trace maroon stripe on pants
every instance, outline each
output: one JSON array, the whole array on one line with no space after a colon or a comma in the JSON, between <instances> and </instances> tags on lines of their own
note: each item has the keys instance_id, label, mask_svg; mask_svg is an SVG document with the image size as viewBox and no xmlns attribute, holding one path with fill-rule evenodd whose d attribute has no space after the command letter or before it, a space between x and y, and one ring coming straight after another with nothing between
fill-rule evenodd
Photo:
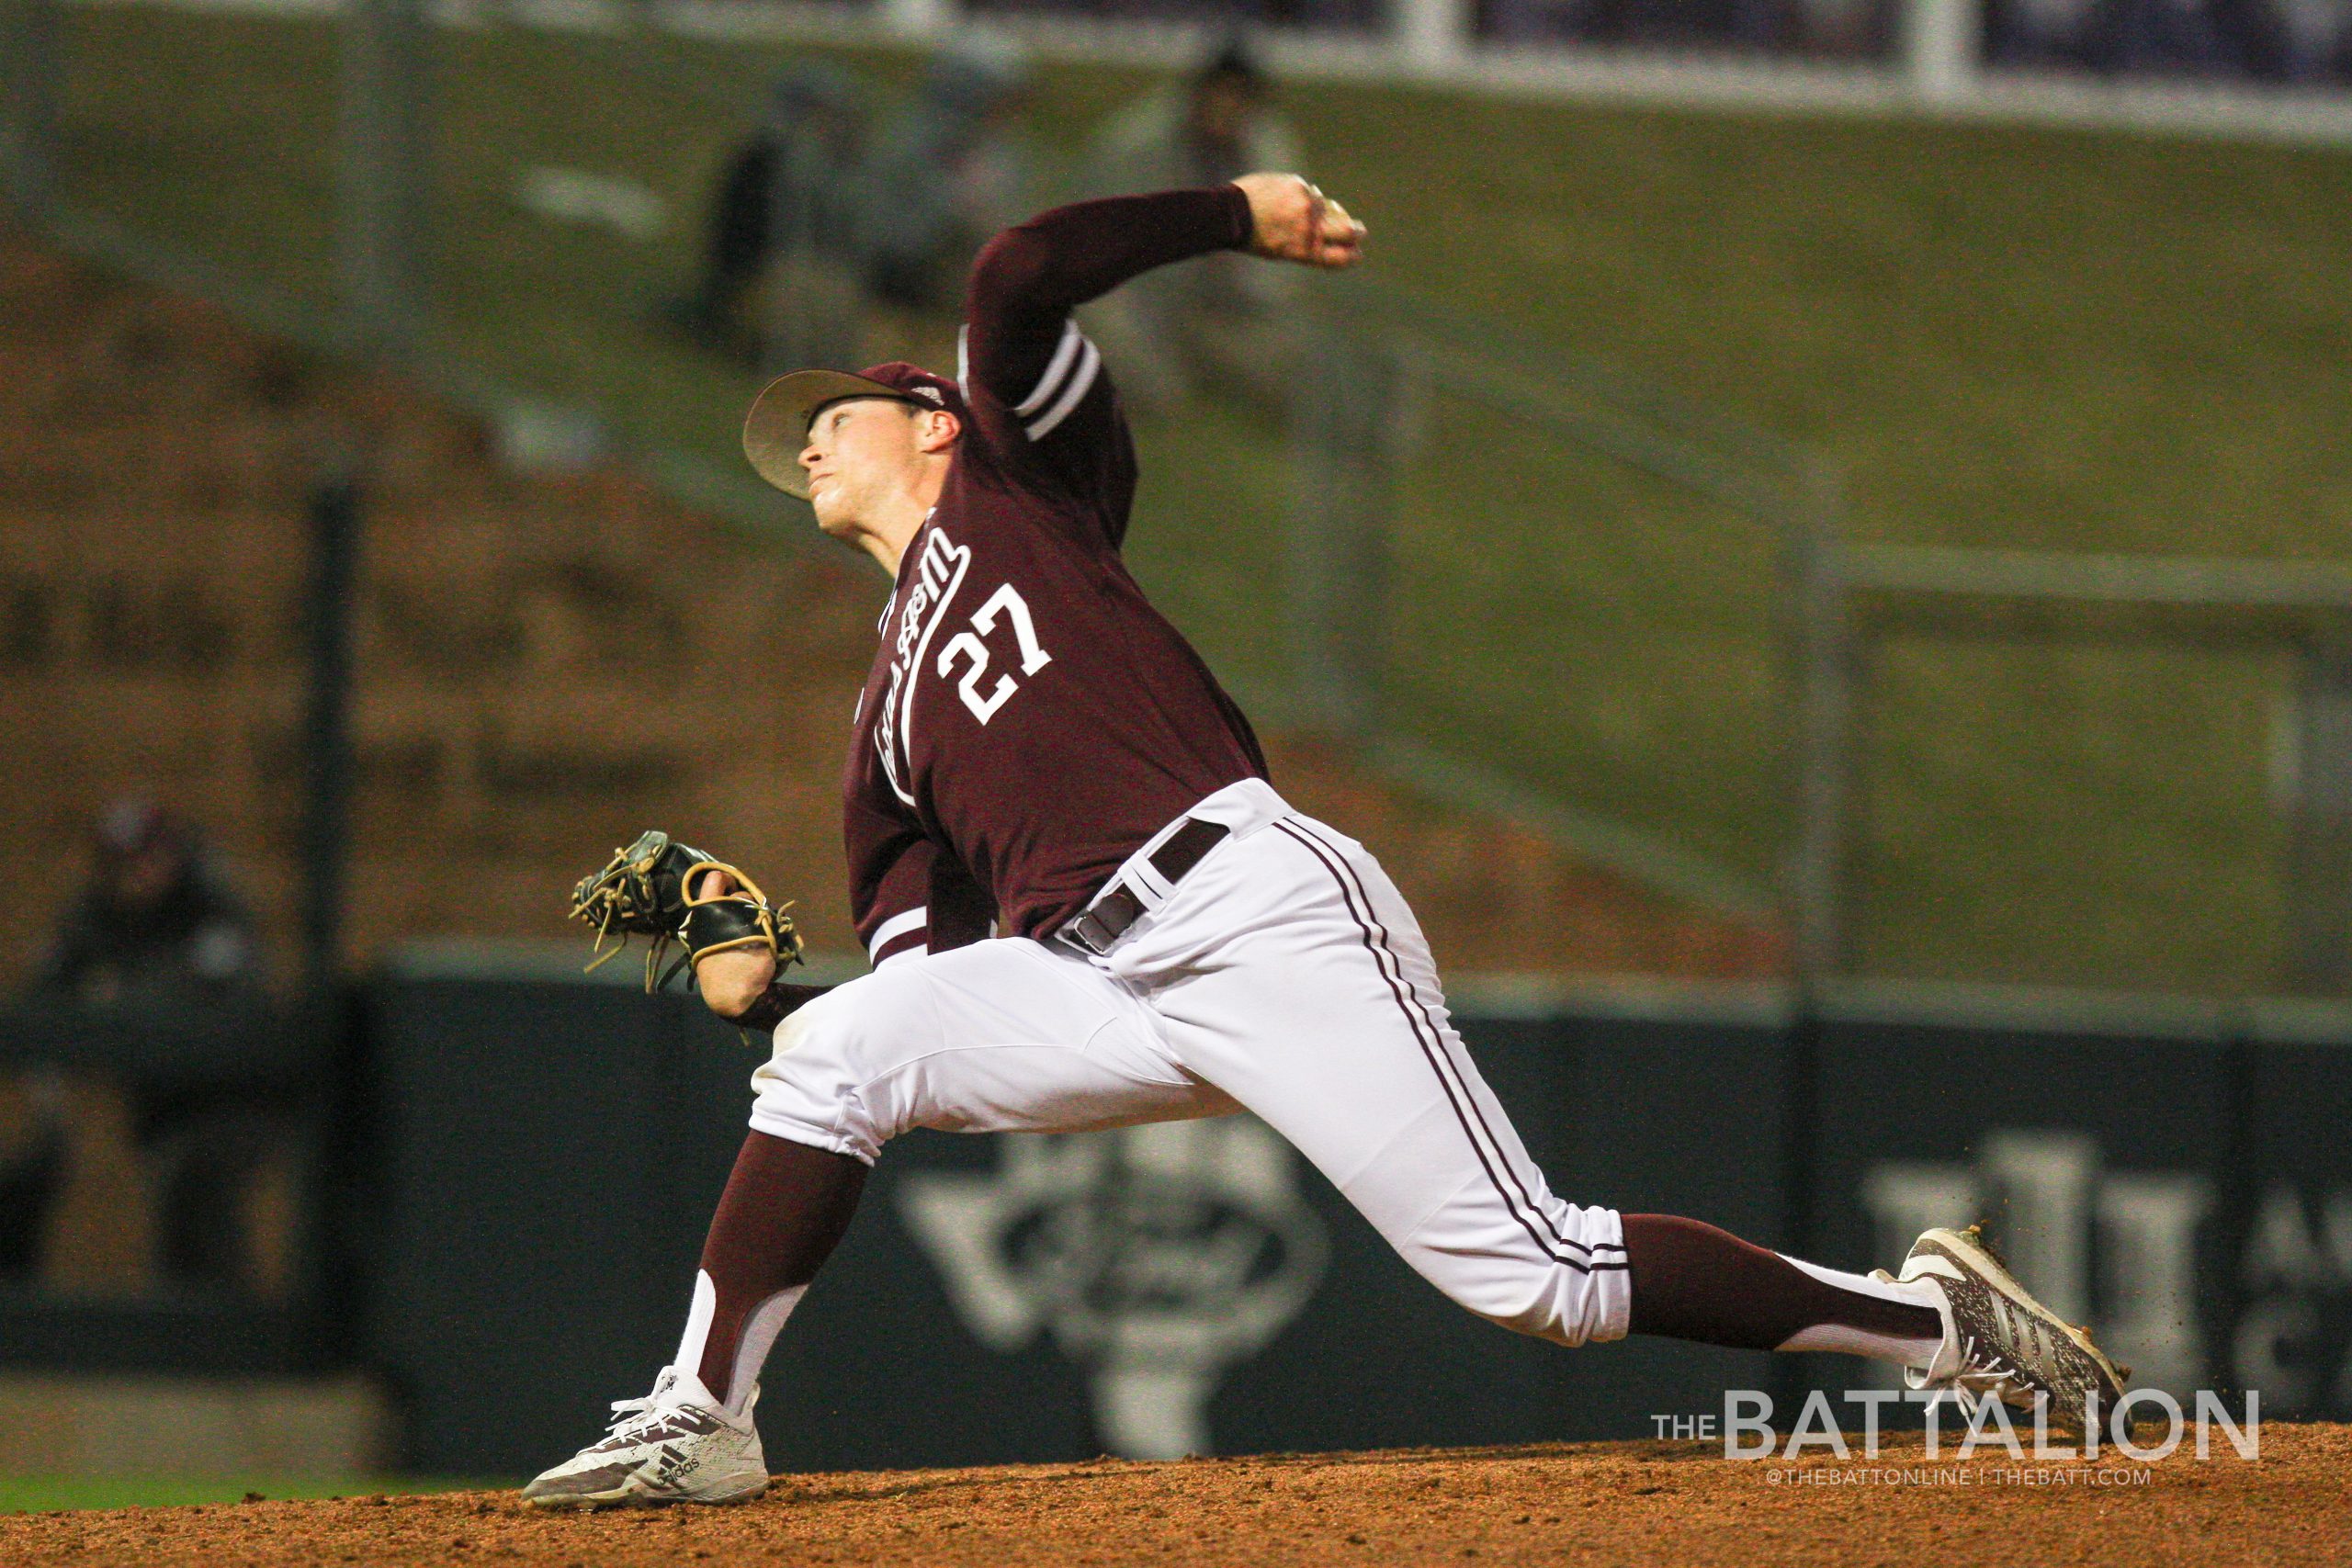
<instances>
[{"instance_id":1,"label":"maroon stripe on pants","mask_svg":"<svg viewBox=\"0 0 2352 1568\"><path fill-rule=\"evenodd\" d=\"M1287 818L1272 825L1306 848L1334 878L1362 939L1448 1100L1487 1179L1509 1213L1545 1256L1579 1272L1620 1270L1628 1267L1623 1261L1591 1261L1568 1255L1562 1247L1574 1247L1589 1255L1599 1249L1560 1235L1547 1214L1533 1203L1515 1171L1510 1173L1513 1184L1520 1188L1521 1202L1515 1204L1473 1125L1473 1119L1500 1156L1502 1147L1464 1087L1459 1091L1441 1061L1442 1035L1424 1010L1417 1013L1418 998L1408 1000L1409 989L1402 981L1402 964L1387 943L1385 930L1369 914L1370 896L1363 895L1364 911L1357 908L1360 887L1344 869L1344 856ZM1520 1205L1536 1213L1557 1243L1547 1243Z\"/></svg>"}]
</instances>

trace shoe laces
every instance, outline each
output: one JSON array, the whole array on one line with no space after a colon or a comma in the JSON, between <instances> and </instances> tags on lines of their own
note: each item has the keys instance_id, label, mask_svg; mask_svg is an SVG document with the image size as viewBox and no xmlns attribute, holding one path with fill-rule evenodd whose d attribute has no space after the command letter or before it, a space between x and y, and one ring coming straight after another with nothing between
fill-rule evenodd
<instances>
[{"instance_id":1,"label":"shoe laces","mask_svg":"<svg viewBox=\"0 0 2352 1568\"><path fill-rule=\"evenodd\" d=\"M1961 1367L1953 1381L1957 1386L1976 1393L2005 1396L2010 1393L2032 1393L2036 1386L2012 1359L1971 1334L1962 1335L1961 1348Z\"/></svg>"},{"instance_id":2,"label":"shoe laces","mask_svg":"<svg viewBox=\"0 0 2352 1568\"><path fill-rule=\"evenodd\" d=\"M668 1398L676 1382L674 1372L666 1368L649 1395L611 1402L614 1416L607 1426L608 1437L632 1436L639 1429L651 1424L666 1414Z\"/></svg>"},{"instance_id":3,"label":"shoe laces","mask_svg":"<svg viewBox=\"0 0 2352 1568\"><path fill-rule=\"evenodd\" d=\"M1905 1381L1913 1389L1944 1388L1961 1396L1964 1406L1973 1408L1975 1395L2033 1392L2035 1386L2013 1359L1974 1334L1961 1329L1955 1348L1955 1363L1950 1371L1938 1374L1924 1368L1905 1368Z\"/></svg>"}]
</instances>

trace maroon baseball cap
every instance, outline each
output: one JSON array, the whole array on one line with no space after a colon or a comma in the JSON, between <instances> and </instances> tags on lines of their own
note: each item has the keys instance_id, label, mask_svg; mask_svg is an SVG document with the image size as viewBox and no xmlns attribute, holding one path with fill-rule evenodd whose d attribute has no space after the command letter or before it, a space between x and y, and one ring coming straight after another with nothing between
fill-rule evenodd
<instances>
[{"instance_id":1,"label":"maroon baseball cap","mask_svg":"<svg viewBox=\"0 0 2352 1568\"><path fill-rule=\"evenodd\" d=\"M825 405L850 398L885 397L922 408L943 409L968 423L968 412L956 382L906 362L888 362L856 373L815 369L794 372L771 382L755 400L746 418L742 439L744 453L756 471L773 486L807 500L807 473L798 462L813 416Z\"/></svg>"}]
</instances>

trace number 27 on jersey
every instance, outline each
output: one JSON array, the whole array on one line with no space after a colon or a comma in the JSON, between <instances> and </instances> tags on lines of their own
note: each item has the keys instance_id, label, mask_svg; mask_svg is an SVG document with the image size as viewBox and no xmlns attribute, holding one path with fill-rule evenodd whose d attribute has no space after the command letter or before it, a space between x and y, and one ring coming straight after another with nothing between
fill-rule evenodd
<instances>
[{"instance_id":1,"label":"number 27 on jersey","mask_svg":"<svg viewBox=\"0 0 2352 1568\"><path fill-rule=\"evenodd\" d=\"M941 678L949 678L959 662L966 666L957 685L959 697L979 724L986 725L1020 688L1020 680L1011 673L1000 673L992 689L982 694L981 683L990 665L990 652L983 638L995 630L1001 616L1010 620L1020 655L1020 677L1032 676L1051 661L1052 656L1039 644L1031 613L1021 594L1011 583L1002 584L972 615L969 628L959 632L943 648L935 670Z\"/></svg>"}]
</instances>

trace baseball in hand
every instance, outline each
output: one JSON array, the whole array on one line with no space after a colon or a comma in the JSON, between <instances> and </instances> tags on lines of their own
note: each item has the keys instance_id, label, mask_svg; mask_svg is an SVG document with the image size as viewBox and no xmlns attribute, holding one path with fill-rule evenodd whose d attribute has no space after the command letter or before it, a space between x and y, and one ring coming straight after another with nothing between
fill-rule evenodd
<instances>
[{"instance_id":1,"label":"baseball in hand","mask_svg":"<svg viewBox=\"0 0 2352 1568\"><path fill-rule=\"evenodd\" d=\"M1366 233L1364 226L1356 220L1339 201L1326 197L1322 199L1320 228L1327 241L1343 245L1349 252L1351 260L1360 254L1362 243Z\"/></svg>"},{"instance_id":2,"label":"baseball in hand","mask_svg":"<svg viewBox=\"0 0 2352 1568\"><path fill-rule=\"evenodd\" d=\"M1344 268L1360 261L1366 231L1339 202L1330 199L1302 176L1290 174L1263 173L1246 175L1234 182L1249 197L1254 227L1250 249L1258 255L1329 269Z\"/></svg>"}]
</instances>

